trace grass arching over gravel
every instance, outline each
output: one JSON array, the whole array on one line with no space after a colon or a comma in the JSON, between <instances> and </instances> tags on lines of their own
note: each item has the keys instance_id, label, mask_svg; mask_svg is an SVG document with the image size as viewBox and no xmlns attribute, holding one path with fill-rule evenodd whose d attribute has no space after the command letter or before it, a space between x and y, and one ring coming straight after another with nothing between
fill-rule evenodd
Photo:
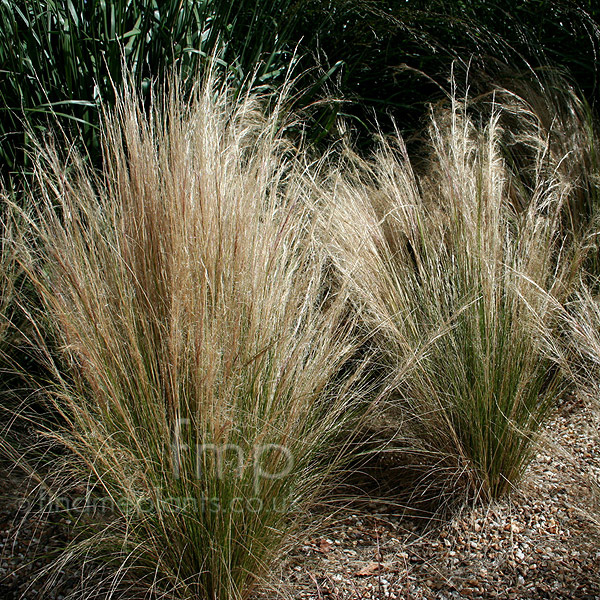
<instances>
[{"instance_id":1,"label":"grass arching over gravel","mask_svg":"<svg viewBox=\"0 0 600 600\"><path fill-rule=\"evenodd\" d=\"M401 450L417 483L415 496L492 499L507 493L520 479L535 447L536 435L560 391L562 352L554 337L563 301L571 288L574 259L562 245L559 233L561 217L570 189L541 135L537 141L533 184L529 188L507 166L500 152L499 106L483 127L471 122L464 104L454 100L451 107L431 114L427 166L423 172L415 172L401 140L384 142L374 158L366 161L348 152L327 186L331 196L323 221L324 243L343 280L351 287L354 305L365 315L386 363L391 392L381 442L385 452Z\"/></svg>"},{"instance_id":2,"label":"grass arching over gravel","mask_svg":"<svg viewBox=\"0 0 600 600\"><path fill-rule=\"evenodd\" d=\"M249 96L233 105L226 91L209 82L184 106L175 91L145 117L133 92L124 96L105 122L105 170L96 175L74 155L64 162L52 145L41 148L36 163L38 213L31 222L39 241L39 250L31 252L28 269L37 286L49 321L62 349L62 361L49 402L65 421L64 429L48 433L70 453L63 465L65 485L109 502L100 523L63 557L87 556L108 561L116 570L115 585L130 572L138 583L129 590L136 598L149 590L161 597L246 598L265 572L304 509L338 465L341 454L331 455L331 444L346 436L361 402L360 391L353 385L361 366L347 368L354 351L343 296L326 292L323 253L315 242L307 201L314 187L299 151L283 139L282 114L264 117L258 100ZM343 381L336 377L343 365L350 374Z\"/></svg>"},{"instance_id":3,"label":"grass arching over gravel","mask_svg":"<svg viewBox=\"0 0 600 600\"><path fill-rule=\"evenodd\" d=\"M355 364L357 331L366 331L383 362L371 371L391 393L379 412L383 450L409 457L417 483L414 494L489 500L506 494L520 479L532 455L538 431L562 388L563 349L555 334L582 255L564 232L566 207L572 207L572 181L549 137L536 134L535 114L510 97L510 105L498 104L485 124L474 124L461 101L431 114L426 168L414 170L402 141L384 141L373 159L360 158L348 150L338 162L331 155L316 163L284 137L285 117L278 106L265 118L259 99L250 95L233 103L225 90L209 82L185 105L176 91L159 99L147 116L134 92L126 94L104 123L105 169L97 174L73 153L65 160L52 144L41 148L35 161L38 188L27 271L44 303L38 330L49 324L62 352L49 402L66 426L46 433L68 452L60 459L58 495L78 495L107 506L88 533L68 549L63 560L85 556L102 559L112 566L116 589L138 580L128 592L178 598L246 598L263 578L285 539L330 475L347 457L345 444L370 400L363 377L366 363ZM520 140L533 160L523 178L501 154L502 122L523 126Z\"/></svg>"}]
</instances>

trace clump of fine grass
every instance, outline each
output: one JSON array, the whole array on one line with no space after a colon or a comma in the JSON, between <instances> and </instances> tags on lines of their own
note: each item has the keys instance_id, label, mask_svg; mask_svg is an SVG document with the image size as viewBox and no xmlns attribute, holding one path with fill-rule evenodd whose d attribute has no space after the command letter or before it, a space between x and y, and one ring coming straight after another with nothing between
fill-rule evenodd
<instances>
[{"instance_id":1,"label":"clump of fine grass","mask_svg":"<svg viewBox=\"0 0 600 600\"><path fill-rule=\"evenodd\" d=\"M313 188L300 153L283 139L284 117L276 106L266 118L257 99L250 96L231 102L226 91L210 80L184 105L174 90L146 114L130 90L104 122L104 171L96 175L73 155L65 163L51 144L41 149L36 164L38 213L32 223L39 238L39 249L31 252L29 271L37 286L63 359L49 400L66 425L48 434L68 451L60 469L64 483L58 494L83 488L88 508L103 499L102 517L80 518L90 526L89 534L68 550L66 557L88 556L106 561L116 569L116 580L139 582L128 589L137 598L149 592L170 597L245 598L261 579L303 511L338 462L329 447L348 426L357 409L352 372L347 362L354 352L342 301L324 286L324 256L313 240L313 222L306 202ZM343 380L336 376L343 364L350 375Z\"/></svg>"},{"instance_id":2,"label":"clump of fine grass","mask_svg":"<svg viewBox=\"0 0 600 600\"><path fill-rule=\"evenodd\" d=\"M492 499L507 493L519 481L531 457L537 433L562 385L556 364L561 355L552 334L562 299L570 288L570 266L557 234L568 188L558 169L546 165L535 170L531 187L520 185L518 175L508 170L500 151L499 105L487 123L479 127L467 116L466 105L453 99L451 108L431 113L428 166L420 174L414 171L401 139L385 142L371 161L347 153L330 182L331 203L323 224L324 238L338 271L352 289L353 300L374 332L386 366L391 390L387 409L383 414L384 448L403 456L398 478L411 471L417 497ZM544 139L538 139L538 166L547 154Z\"/></svg>"}]
</instances>

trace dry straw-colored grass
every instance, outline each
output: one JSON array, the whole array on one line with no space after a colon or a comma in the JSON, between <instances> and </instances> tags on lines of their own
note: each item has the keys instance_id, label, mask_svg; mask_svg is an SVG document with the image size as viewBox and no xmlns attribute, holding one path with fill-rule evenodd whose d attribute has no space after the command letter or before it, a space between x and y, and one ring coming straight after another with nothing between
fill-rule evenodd
<instances>
[{"instance_id":1,"label":"dry straw-colored grass","mask_svg":"<svg viewBox=\"0 0 600 600\"><path fill-rule=\"evenodd\" d=\"M531 139L531 114L521 107L535 161L526 183L508 167L499 147L503 134L498 122L504 107L497 105L488 121L479 126L469 118L466 104L454 98L449 108L431 111L427 165L417 173L413 168L402 140L384 141L374 158L365 161L348 151L336 170L330 174L328 188L330 196L322 221L323 241L344 282L352 288L352 300L376 335L390 381L389 405L378 422L384 450L398 457L398 480L413 478L413 496L443 499L495 498L509 491L522 475L534 449L537 432L562 387L558 366L564 358L554 337L563 299L571 289L573 260L561 241L561 219L571 188L548 149L547 138Z\"/></svg>"},{"instance_id":2,"label":"dry straw-colored grass","mask_svg":"<svg viewBox=\"0 0 600 600\"><path fill-rule=\"evenodd\" d=\"M146 112L129 89L104 124L105 170L96 174L74 153L59 152L53 144L38 147L36 213L29 221L35 241L23 261L44 305L36 329L49 330L60 351L52 363L55 378L47 400L62 426L48 429L48 437L67 450L58 460L54 489L57 495L86 494L107 504L100 517L79 516L90 529L66 551L62 562L87 556L110 564L114 588L134 596L229 599L249 596L310 504L353 453L367 451L351 434L366 424L377 453L388 453L399 485L410 483L413 498L490 500L509 492L522 476L534 450L539 429L563 387L565 305L589 248L585 226L574 233L573 207L584 203L581 188L535 107L512 92L500 93L486 121L475 123L465 100L432 110L425 161L415 170L401 138L384 140L372 159L360 158L349 148L311 163L306 150L286 140L285 93L272 99L268 118L259 98L249 95L235 101L210 78L187 103L182 101L175 85ZM377 362L356 358L375 351ZM364 419L366 409L376 407L374 419Z\"/></svg>"},{"instance_id":3,"label":"dry straw-colored grass","mask_svg":"<svg viewBox=\"0 0 600 600\"><path fill-rule=\"evenodd\" d=\"M361 402L355 383L361 368L347 363L356 353L342 293L329 292L324 279L324 254L314 242L314 221L307 207L314 185L300 150L284 140L285 118L277 103L266 118L259 99L249 96L235 102L210 78L188 103L181 102L176 86L145 114L131 89L105 121L105 168L96 175L74 154L64 160L54 144L40 147L36 163L38 214L30 221L38 239L38 250L31 250L28 269L43 301L46 319L59 342L61 361L49 401L65 425L49 434L69 451L60 468L63 483L57 492L109 499L100 519L80 518L92 528L62 559L85 556L110 562L121 591L132 580L138 582L128 590L136 599L151 593L162 597L247 598L306 509L336 467Z\"/></svg>"}]
</instances>

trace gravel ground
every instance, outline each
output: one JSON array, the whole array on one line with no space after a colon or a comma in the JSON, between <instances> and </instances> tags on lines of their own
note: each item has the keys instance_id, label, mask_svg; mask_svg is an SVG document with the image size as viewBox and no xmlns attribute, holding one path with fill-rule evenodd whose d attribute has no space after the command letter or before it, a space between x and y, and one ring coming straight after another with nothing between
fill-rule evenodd
<instances>
[{"instance_id":1,"label":"gravel ground","mask_svg":"<svg viewBox=\"0 0 600 600\"><path fill-rule=\"evenodd\" d=\"M419 599L497 598L508 599L600 599L600 498L597 487L600 476L600 416L583 401L572 399L563 403L556 417L548 426L545 439L520 488L506 500L484 507L463 510L449 520L432 522L408 517L373 501L368 510L347 512L329 520L320 533L292 549L274 574L274 588L259 595L268 598L280 597L306 600ZM83 576L75 571L61 573L52 589L41 592L45 578L34 579L34 573L53 562L52 553L68 536L68 522L59 515L51 522L44 522L30 513L24 518L23 501L30 491L24 479L3 464L0 468L0 599L60 600L77 587Z\"/></svg>"},{"instance_id":2,"label":"gravel ground","mask_svg":"<svg viewBox=\"0 0 600 600\"><path fill-rule=\"evenodd\" d=\"M547 427L545 439L519 490L503 501L484 507L465 509L445 522L426 522L395 514L374 504L371 511L347 515L329 524L319 537L296 548L280 572L281 591L294 598L359 600L363 598L420 599L491 598L514 599L600 599L600 501L597 484L600 480L600 416L582 401L573 399L563 403L557 415Z\"/></svg>"},{"instance_id":3,"label":"gravel ground","mask_svg":"<svg viewBox=\"0 0 600 600\"><path fill-rule=\"evenodd\" d=\"M44 572L50 567L54 567L56 558L64 546L71 538L70 528L71 522L64 513L56 512L49 518L43 516L42 506L39 501L39 489L26 478L21 471L6 463L0 463L0 600L62 600L75 590L81 589L84 571L75 566L70 570L60 570L54 569L50 572Z\"/></svg>"}]
</instances>

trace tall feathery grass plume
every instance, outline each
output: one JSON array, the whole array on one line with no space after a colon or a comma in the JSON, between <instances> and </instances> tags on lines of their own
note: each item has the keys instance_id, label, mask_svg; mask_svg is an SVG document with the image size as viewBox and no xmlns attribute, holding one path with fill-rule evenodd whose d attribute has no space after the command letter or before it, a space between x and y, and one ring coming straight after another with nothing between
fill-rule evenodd
<instances>
[{"instance_id":1,"label":"tall feathery grass plume","mask_svg":"<svg viewBox=\"0 0 600 600\"><path fill-rule=\"evenodd\" d=\"M568 200L564 206L563 227L577 238L588 233L598 209L600 164L598 152L599 134L597 120L593 109L578 90L575 83L557 69L545 68L529 73L513 73L500 80L501 87L496 88L493 93L503 106L501 118L504 134L502 141L505 156L510 167L518 172L524 184L535 185L535 171L541 168L557 168L571 187ZM540 161L540 147L546 155Z\"/></svg>"},{"instance_id":2,"label":"tall feathery grass plume","mask_svg":"<svg viewBox=\"0 0 600 600\"><path fill-rule=\"evenodd\" d=\"M570 188L558 167L533 170L533 186L519 185L518 174L510 171L501 155L499 117L503 106L497 106L489 120L479 126L468 117L467 104L453 97L451 107L432 109L426 166L417 172L413 167L401 138L384 140L372 159L363 159L347 150L328 182L330 201L322 219L322 237L341 279L351 288L353 303L374 335L388 378L388 400L371 425L382 437L376 450L387 455L388 475L416 501L432 501L447 506L458 499L494 499L510 491L523 475L535 447L536 437L562 386L558 365L563 356L553 334L562 300L569 292L573 274L559 233L561 216ZM540 162L545 152L543 138L538 140ZM515 194L528 195L515 203Z\"/></svg>"},{"instance_id":3,"label":"tall feathery grass plume","mask_svg":"<svg viewBox=\"0 0 600 600\"><path fill-rule=\"evenodd\" d=\"M597 278L599 271L597 227L600 202L600 163L598 149L600 140L597 120L595 112L578 90L576 84L557 69L547 68L527 73L510 73L498 78L499 86L489 93L480 94L478 101L471 104L481 114L489 114L490 96L503 105L499 120L502 127L500 144L507 167L518 177L513 177L512 188L509 193L516 204L527 202L540 178L551 180L558 175L567 192L562 211L561 234L571 250L572 279L576 278L582 269L590 273L592 279Z\"/></svg>"},{"instance_id":4,"label":"tall feathery grass plume","mask_svg":"<svg viewBox=\"0 0 600 600\"><path fill-rule=\"evenodd\" d=\"M64 159L55 145L41 146L35 158L38 212L32 220L40 245L30 252L28 272L38 288L53 335L59 339L61 360L48 401L65 426L48 434L64 451L58 471L62 485L53 484L57 493L85 507L78 517L88 533L68 548L63 560L86 556L109 564L115 577L110 585L135 597L211 598L217 600L246 598L262 578L306 508L338 466L352 422L363 406L357 382L362 367L353 363L355 349L343 294L329 291L324 278L325 256L314 238L314 223L308 201L315 188L301 151L286 141L282 97L276 98L267 117L259 97L248 95L233 102L228 91L209 78L186 103L181 102L176 85L146 112L131 88L104 120L104 170L93 173L75 153Z\"/></svg>"}]
</instances>

